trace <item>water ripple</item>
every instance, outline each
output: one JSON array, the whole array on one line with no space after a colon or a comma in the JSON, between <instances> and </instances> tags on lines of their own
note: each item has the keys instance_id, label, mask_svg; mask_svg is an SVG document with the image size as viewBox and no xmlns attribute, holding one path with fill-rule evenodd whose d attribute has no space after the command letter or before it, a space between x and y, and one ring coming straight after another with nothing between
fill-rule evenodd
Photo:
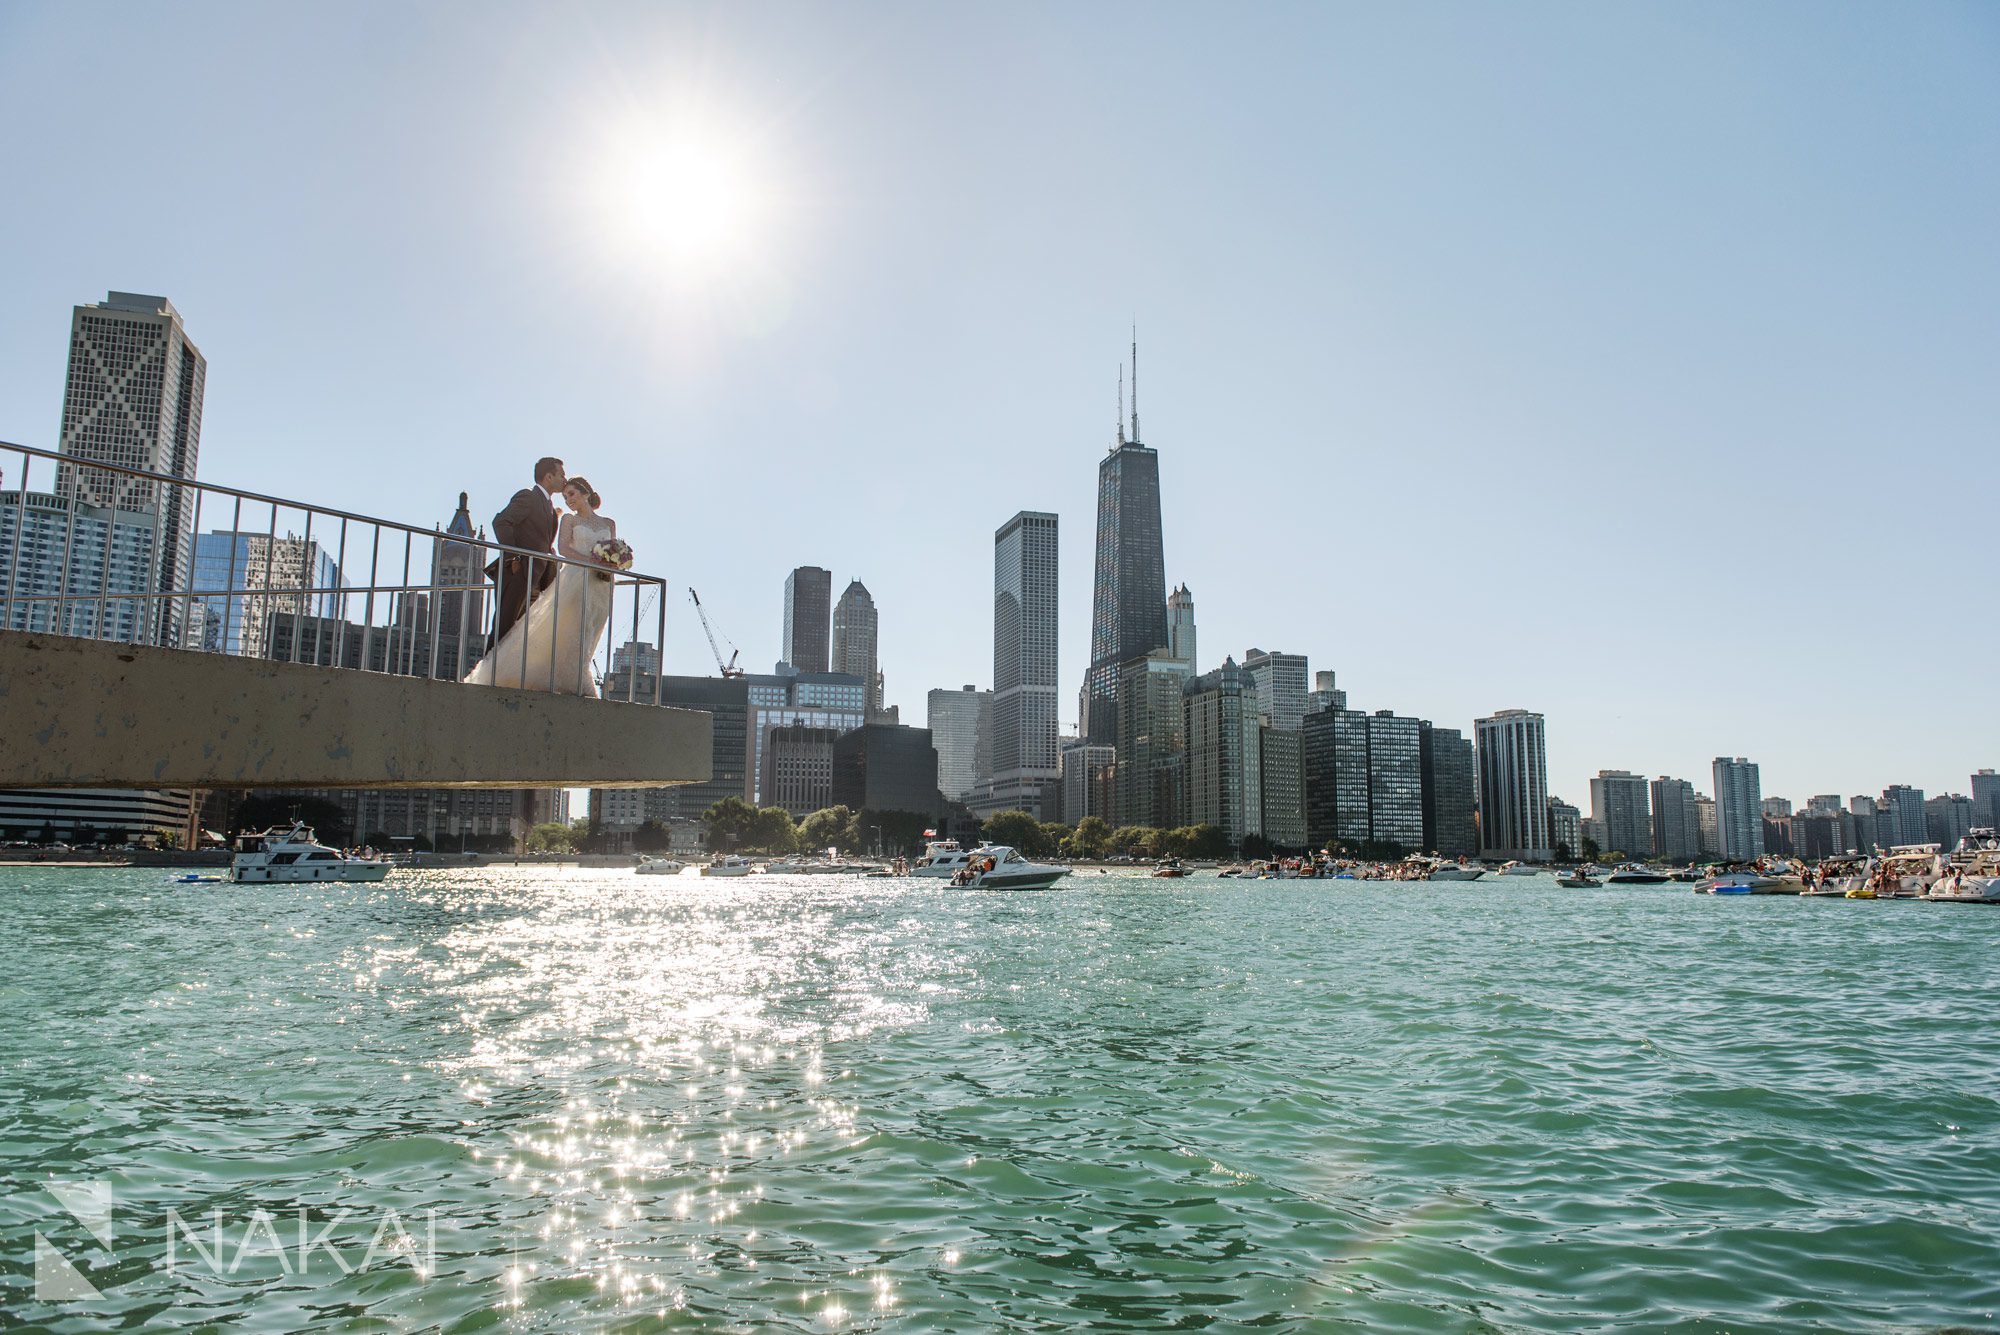
<instances>
[{"instance_id":1,"label":"water ripple","mask_svg":"<svg viewBox=\"0 0 2000 1335\"><path fill-rule=\"evenodd\" d=\"M371 887L168 887L148 872L0 872L0 1302L14 1319L61 1330L366 1328L767 1330L1025 1328L1531 1331L1992 1328L2000 1302L2000 1035L1990 1021L2000 912L1783 900L1714 902L1662 889L1577 895L1531 884L1485 891L1088 878L1049 896L978 896L907 883L775 878L750 882L500 869L416 874ZM43 1189L47 1180L107 1182L116 1195L116 1237L104 1243ZM36 1234L79 1264L101 1300L35 1301ZM262 1214L280 1239L305 1220L336 1235L307 1265L243 1229ZM224 1220L223 1264L191 1263L176 1220ZM385 1218L397 1221L367 1265L341 1271L366 1246Z\"/></svg>"}]
</instances>

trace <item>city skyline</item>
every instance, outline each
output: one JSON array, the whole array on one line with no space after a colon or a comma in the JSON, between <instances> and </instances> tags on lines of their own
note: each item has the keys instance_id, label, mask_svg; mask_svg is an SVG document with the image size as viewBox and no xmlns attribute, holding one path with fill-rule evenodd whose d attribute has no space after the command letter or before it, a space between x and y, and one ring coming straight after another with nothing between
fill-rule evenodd
<instances>
[{"instance_id":1,"label":"city skyline","mask_svg":"<svg viewBox=\"0 0 2000 1335\"><path fill-rule=\"evenodd\" d=\"M1160 448L1169 579L1201 590L1204 641L1230 653L1274 643L1338 674L1354 703L1460 727L1512 706L1546 715L1550 790L1577 804L1599 768L1699 778L1718 754L1754 757L1769 793L1959 792L1995 756L1968 752L1999 630L1961 617L1976 582L1974 534L1945 504L1879 505L1827 549L1813 537L1872 495L1892 461L1918 456L1948 494L1993 495L2000 477L1982 436L2000 393L1980 375L2000 273L1982 243L1995 218L1991 126L1974 116L1991 19L1941 8L1917 24L1854 11L1816 14L1810 50L1794 41L1798 11L1745 16L1723 61L1698 22L1658 9L1581 16L1533 6L1439 24L1419 13L1258 18L1228 35L1176 13L1043 14L1018 28L949 15L881 17L855 36L804 9L788 42L760 38L755 18L607 12L587 42L526 11L450 40L417 19L385 12L369 45L332 17L285 13L227 26L213 10L94 23L87 11L17 4L0 16L0 106L22 121L62 99L63 70L143 58L190 71L185 114L221 166L200 173L141 159L130 184L159 201L154 227L71 206L120 113L92 105L0 150L16 199L0 234L22 265L0 328L0 438L56 447L65 372L49 333L108 289L168 294L217 366L200 433L204 476L421 523L433 497L469 488L483 523L544 451L591 475L647 568L697 585L750 665L778 659L769 593L800 559L862 572L891 626L879 657L909 718L931 687L986 680L983 635L935 635L940 573L981 578L991 528L1019 508L1063 514L1063 703L1088 660L1092 469L1130 317L1146 341L1149 442ZM566 156L596 159L594 75L627 90L697 62L697 87L801 187L771 206L767 263L692 287L602 254L559 170ZM1832 571L1829 596L1956 641L1904 655L1888 688L1908 706L1877 727L1830 728L1851 688L1817 624L1756 590L1751 570L1810 580ZM998 71L1055 36L1062 51L1003 128L975 109L1007 82ZM1082 71L1114 41L1137 43L1163 78L1112 101ZM939 440L982 475L978 511L934 504ZM946 60L955 99L922 74L973 25L997 44L991 69ZM1169 99L1170 75L1211 78L1229 107L1218 127ZM1612 573L1595 549L1643 532L1677 558ZM669 619L668 668L698 674L709 664L698 622ZM1496 42L1535 52L1516 91L1481 59ZM1482 597L1479 579L1505 561L1537 598ZM1896 574L1917 550L1966 579L1911 582ZM902 89L921 108L828 82L827 57L869 87ZM1921 98L1875 70L1902 64L1931 71ZM374 47L405 51L431 74L402 79ZM1379 564L1393 579L1335 583L1335 570ZM787 540L742 544L752 512ZM378 152L387 123L433 127ZM1331 44L1343 52L1324 73L1294 65ZM391 198L408 202L396 230L371 224ZM521 74L500 99L490 69Z\"/></svg>"}]
</instances>

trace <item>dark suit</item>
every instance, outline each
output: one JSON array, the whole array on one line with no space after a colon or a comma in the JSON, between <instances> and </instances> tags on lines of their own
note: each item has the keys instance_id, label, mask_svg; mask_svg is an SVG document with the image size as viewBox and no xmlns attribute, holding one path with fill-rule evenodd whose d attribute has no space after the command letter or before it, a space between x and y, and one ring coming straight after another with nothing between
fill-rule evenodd
<instances>
[{"instance_id":1,"label":"dark suit","mask_svg":"<svg viewBox=\"0 0 2000 1335\"><path fill-rule=\"evenodd\" d=\"M492 531L495 539L503 544L553 554L558 524L556 511L550 499L536 486L518 491L505 508L494 517ZM494 643L503 638L524 613L531 598L547 587L555 576L555 564L507 553L486 568L486 574L500 584Z\"/></svg>"}]
</instances>

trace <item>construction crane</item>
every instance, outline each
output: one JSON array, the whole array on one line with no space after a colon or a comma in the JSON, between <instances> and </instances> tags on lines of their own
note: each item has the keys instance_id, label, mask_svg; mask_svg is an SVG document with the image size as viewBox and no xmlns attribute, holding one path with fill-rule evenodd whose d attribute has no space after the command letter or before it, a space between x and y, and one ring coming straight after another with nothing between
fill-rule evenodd
<instances>
[{"instance_id":1,"label":"construction crane","mask_svg":"<svg viewBox=\"0 0 2000 1335\"><path fill-rule=\"evenodd\" d=\"M747 674L735 665L740 652L731 641L732 652L727 662L723 660L714 630L701 603L697 592L690 587L689 592L721 674L725 679L738 678Z\"/></svg>"}]
</instances>

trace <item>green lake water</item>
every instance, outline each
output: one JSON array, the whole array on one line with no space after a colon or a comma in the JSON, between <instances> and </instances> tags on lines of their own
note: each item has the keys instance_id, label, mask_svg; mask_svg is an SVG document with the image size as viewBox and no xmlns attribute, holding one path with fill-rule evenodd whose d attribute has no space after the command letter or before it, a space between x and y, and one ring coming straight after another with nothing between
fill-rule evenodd
<instances>
[{"instance_id":1,"label":"green lake water","mask_svg":"<svg viewBox=\"0 0 2000 1335\"><path fill-rule=\"evenodd\" d=\"M0 1325L60 1330L843 1330L1104 1329L1512 1331L1926 1330L2000 1327L2000 915L1970 906L1694 896L1681 886L1564 891L1545 878L1446 886L1073 876L1046 895L977 894L909 880L660 878L570 869L397 873L380 886L173 886L162 871L0 870Z\"/></svg>"}]
</instances>

